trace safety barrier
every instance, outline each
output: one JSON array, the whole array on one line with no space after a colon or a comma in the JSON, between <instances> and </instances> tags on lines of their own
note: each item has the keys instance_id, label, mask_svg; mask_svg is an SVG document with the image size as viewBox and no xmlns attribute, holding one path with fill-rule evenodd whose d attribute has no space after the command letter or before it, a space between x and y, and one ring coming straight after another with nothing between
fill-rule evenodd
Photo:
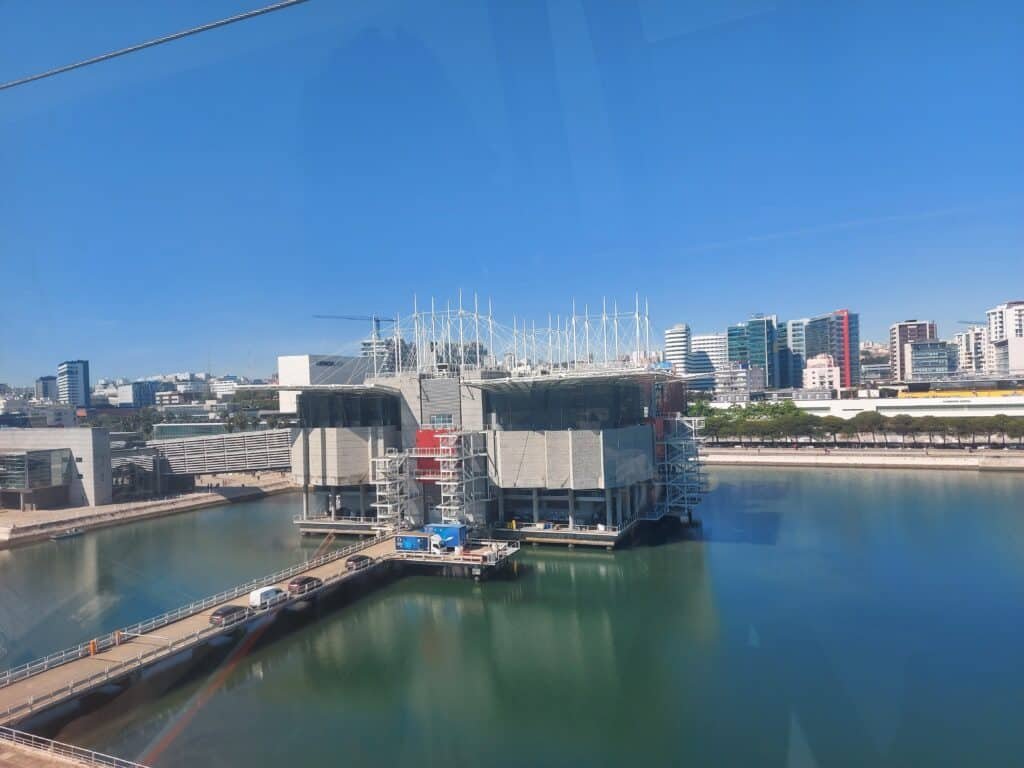
<instances>
[{"instance_id":1,"label":"safety barrier","mask_svg":"<svg viewBox=\"0 0 1024 768\"><path fill-rule=\"evenodd\" d=\"M0 688L57 666L100 652L118 644L123 636L145 634L168 624L190 616L217 605L247 594L255 589L279 582L309 570L348 556L383 541L388 535L383 534L373 538L301 563L270 575L255 579L247 583L197 601L136 624L115 631L72 648L63 650L7 670L0 674Z\"/></svg>"},{"instance_id":2,"label":"safety barrier","mask_svg":"<svg viewBox=\"0 0 1024 768\"><path fill-rule=\"evenodd\" d=\"M54 755L71 759L88 766L101 766L109 768L147 768L141 764L80 747L52 740L6 727L0 725L0 740L28 747Z\"/></svg>"}]
</instances>

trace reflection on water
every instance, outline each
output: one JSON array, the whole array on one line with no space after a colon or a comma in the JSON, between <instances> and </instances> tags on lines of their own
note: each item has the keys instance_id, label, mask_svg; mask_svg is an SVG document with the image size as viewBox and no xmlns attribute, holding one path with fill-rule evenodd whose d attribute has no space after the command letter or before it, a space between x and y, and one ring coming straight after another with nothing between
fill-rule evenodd
<instances>
[{"instance_id":1,"label":"reflection on water","mask_svg":"<svg viewBox=\"0 0 1024 768\"><path fill-rule=\"evenodd\" d=\"M407 578L257 648L232 669L216 692L200 695L208 674L130 709L110 712L103 724L65 730L77 741L134 758L176 733L154 761L155 766L323 764L519 764L910 765L1012 764L1024 745L1016 724L1024 683L1017 661L1024 624L1019 606L1024 587L1024 530L1019 505L1024 477L960 473L733 469L714 471L715 489L700 512L705 530L695 539L610 553L527 548L517 561L518 578L481 584L430 577ZM23 575L18 598L60 593L61 582L79 595L68 606L102 600L78 618L30 623L33 642L127 612L126 606L166 608L180 601L181 592L207 593L232 581L231 571L263 561L264 571L298 557L299 546L280 498L276 508L240 505L203 533L217 541L198 544L195 520L160 521L183 529L133 541L140 577L162 557L162 584L138 591L118 565L128 557L112 540L88 556L88 541L44 584ZM20 568L42 568L28 549L12 553ZM5 595L0 601L5 616L25 609ZM201 701L197 717L179 719ZM279 543L264 553L262 537ZM0 560L0 575L16 566Z\"/></svg>"}]
</instances>

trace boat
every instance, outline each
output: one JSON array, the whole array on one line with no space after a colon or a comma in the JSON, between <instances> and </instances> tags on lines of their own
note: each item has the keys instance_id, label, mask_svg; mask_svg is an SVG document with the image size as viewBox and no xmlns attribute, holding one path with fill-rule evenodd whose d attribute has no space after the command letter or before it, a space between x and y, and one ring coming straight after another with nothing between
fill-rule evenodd
<instances>
[{"instance_id":1,"label":"boat","mask_svg":"<svg viewBox=\"0 0 1024 768\"><path fill-rule=\"evenodd\" d=\"M83 531L81 528L73 527L52 535L49 538L54 541L70 538L82 535Z\"/></svg>"}]
</instances>

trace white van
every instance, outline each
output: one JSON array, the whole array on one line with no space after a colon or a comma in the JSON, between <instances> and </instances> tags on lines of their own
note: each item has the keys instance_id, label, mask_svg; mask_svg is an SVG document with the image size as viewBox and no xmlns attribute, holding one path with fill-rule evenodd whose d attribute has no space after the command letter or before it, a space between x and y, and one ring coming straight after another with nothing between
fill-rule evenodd
<instances>
[{"instance_id":1,"label":"white van","mask_svg":"<svg viewBox=\"0 0 1024 768\"><path fill-rule=\"evenodd\" d=\"M286 594L282 589L275 587L264 587L252 591L249 595L249 606L256 609L264 609L273 605L281 601L286 598Z\"/></svg>"}]
</instances>

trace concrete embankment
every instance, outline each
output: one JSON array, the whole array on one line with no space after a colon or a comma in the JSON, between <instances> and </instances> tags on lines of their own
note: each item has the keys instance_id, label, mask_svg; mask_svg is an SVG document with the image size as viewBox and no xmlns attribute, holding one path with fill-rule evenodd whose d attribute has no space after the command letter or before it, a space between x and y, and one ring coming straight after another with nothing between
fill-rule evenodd
<instances>
[{"instance_id":1,"label":"concrete embankment","mask_svg":"<svg viewBox=\"0 0 1024 768\"><path fill-rule=\"evenodd\" d=\"M0 550L43 540L72 528L89 530L170 515L288 492L296 489L286 477L273 476L240 481L236 478L218 481L233 483L207 487L203 491L167 498L108 505L54 510L0 511Z\"/></svg>"},{"instance_id":2,"label":"concrete embankment","mask_svg":"<svg viewBox=\"0 0 1024 768\"><path fill-rule=\"evenodd\" d=\"M744 448L721 448L706 445L702 453L708 465L819 467L885 468L902 469L947 469L985 471L1024 471L1024 453L1017 451L990 450L920 449L834 449L804 447L797 449L756 447Z\"/></svg>"}]
</instances>

